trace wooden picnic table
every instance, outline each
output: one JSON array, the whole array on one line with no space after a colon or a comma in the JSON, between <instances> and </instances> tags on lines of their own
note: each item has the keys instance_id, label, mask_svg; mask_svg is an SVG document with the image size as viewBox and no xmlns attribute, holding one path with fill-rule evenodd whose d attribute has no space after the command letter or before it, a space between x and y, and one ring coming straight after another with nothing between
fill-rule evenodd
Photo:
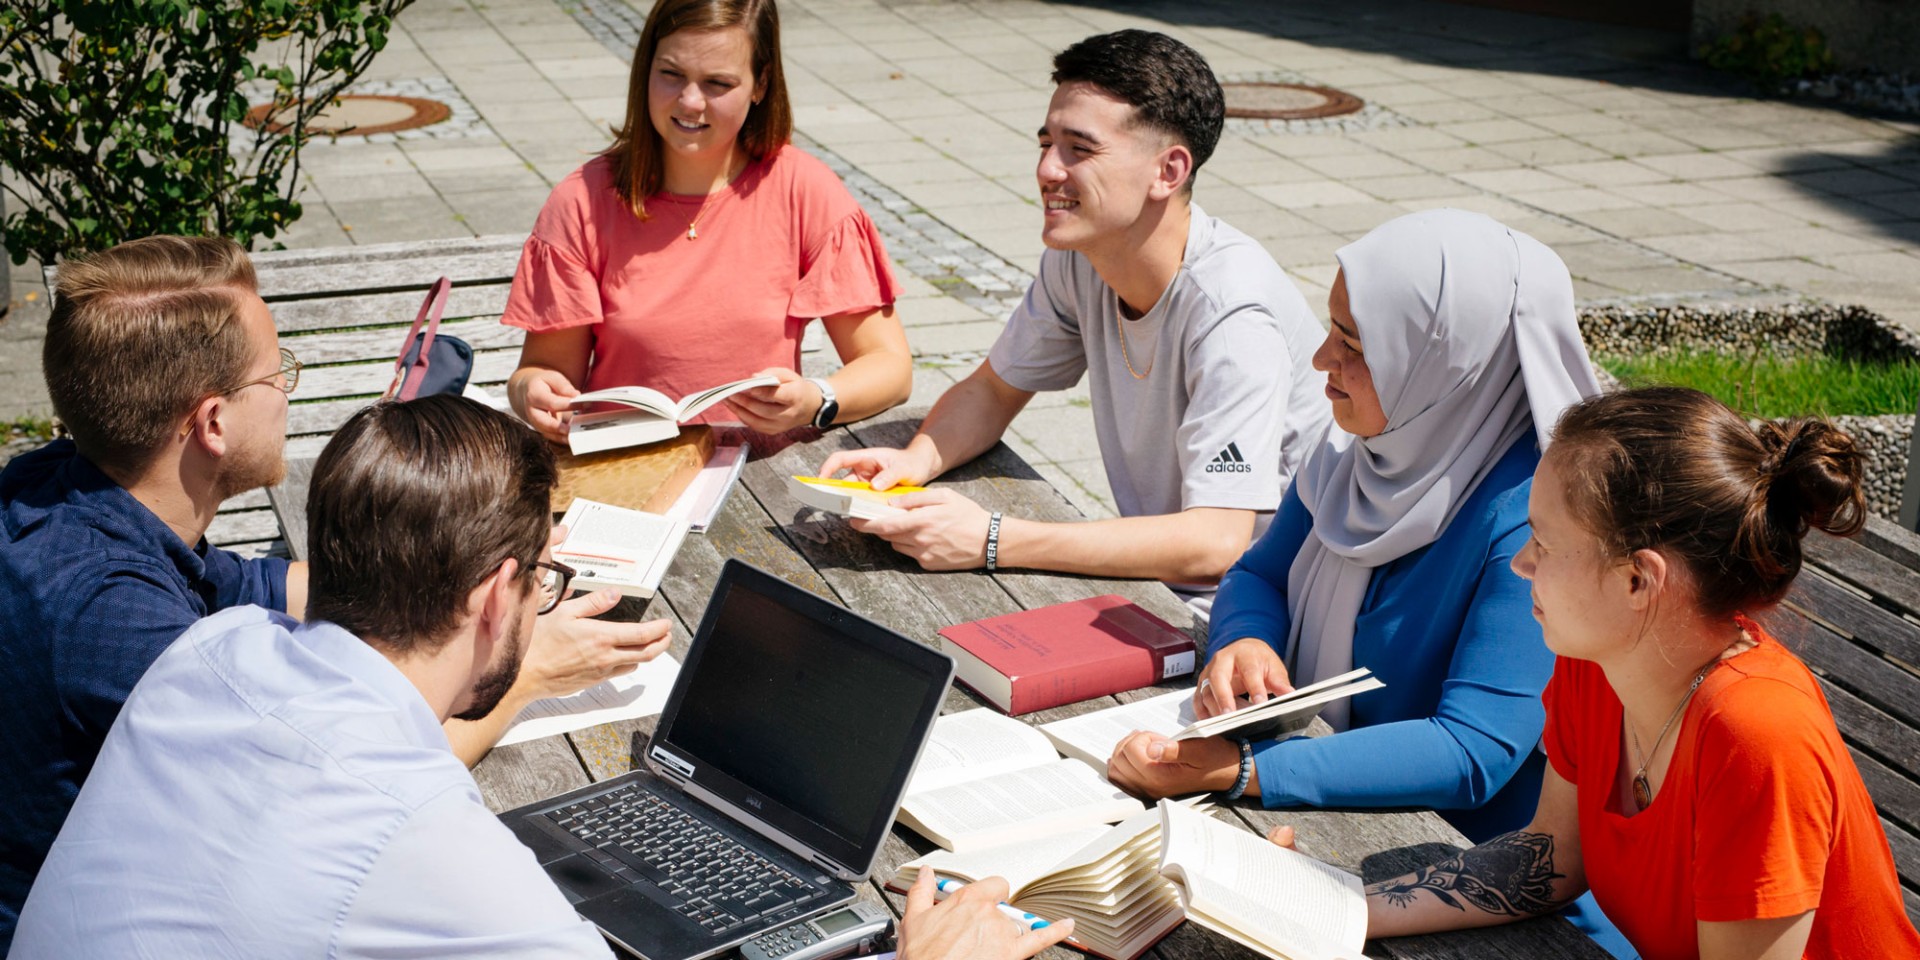
<instances>
[{"instance_id":1,"label":"wooden picnic table","mask_svg":"<svg viewBox=\"0 0 1920 960\"><path fill-rule=\"evenodd\" d=\"M812 471L833 451L873 445L903 446L917 425L917 414L898 412L826 433L795 431L804 439L781 448L763 443L712 528L685 541L657 597L643 607L629 600L614 615L669 618L673 623L672 653L684 660L693 627L698 626L722 564L730 557L745 560L922 642L937 643L937 630L950 624L1109 593L1120 594L1177 626L1192 621L1181 600L1159 582L1109 580L1027 571L926 573L877 538L853 532L844 520L799 506L785 491L784 476ZM1283 822L1297 827L1299 849L1375 882L1445 858L1466 845L1464 838L1433 812L1269 811L1245 801L1227 805L1226 816L1255 832ZM645 718L496 749L474 771L488 803L499 812L629 771L643 753L656 718ZM1403 958L1605 958L1605 954L1564 920L1548 917L1492 929L1370 943L1369 956ZM1003 445L940 480L993 509L1044 520L1081 520L1075 509L1015 453ZM932 844L897 824L871 880L860 894L899 915L904 900L881 887L900 864L933 850ZM1155 960L1250 957L1250 951L1190 923L1178 928L1148 954ZM1173 683L1025 716L1036 725L1193 684L1189 676ZM984 702L957 685L948 695L944 712L979 708ZM1078 954L1057 947L1048 956L1063 960Z\"/></svg>"},{"instance_id":2,"label":"wooden picnic table","mask_svg":"<svg viewBox=\"0 0 1920 960\"><path fill-rule=\"evenodd\" d=\"M521 333L498 322L524 235L335 250L256 254L261 293L273 310L283 341L308 365L288 417L289 482L274 494L279 517L262 490L243 494L223 505L208 540L247 555L303 553L305 487L312 459L339 423L385 388L405 329L433 277L445 274L455 281L442 331L461 336L476 348L475 384L497 391L518 358ZM723 562L737 556L923 642L934 643L938 629L951 624L1109 593L1123 595L1174 624L1190 619L1180 600L1158 582L1105 580L1025 571L925 573L877 539L854 533L840 518L808 512L785 493L783 476L812 471L835 449L904 445L918 423L918 413L897 411L823 435L807 428L775 441L756 440L755 456L713 527L687 539L653 601L624 603L611 614L626 619L665 617L673 622L672 654L683 659ZM1280 822L1296 826L1300 850L1375 882L1445 858L1465 846L1465 839L1432 812L1265 811L1247 801L1228 806L1226 815L1258 833ZM491 807L503 811L628 771L643 754L654 717L498 748L474 772ZM1606 954L1565 921L1551 917L1486 930L1377 942L1368 946L1370 956L1405 958L1607 958ZM992 508L1044 520L1079 520L1080 514L1020 457L1003 445L940 480ZM1149 953L1152 960L1240 958L1251 952L1187 923ZM899 914L903 900L880 889L898 865L932 850L930 843L897 827L862 895ZM1172 684L1023 717L1039 724L1192 684L1188 677ZM958 687L946 699L949 713L982 705ZM806 357L803 373L831 373L827 357ZM1048 960L1066 960L1079 954L1055 947Z\"/></svg>"}]
</instances>

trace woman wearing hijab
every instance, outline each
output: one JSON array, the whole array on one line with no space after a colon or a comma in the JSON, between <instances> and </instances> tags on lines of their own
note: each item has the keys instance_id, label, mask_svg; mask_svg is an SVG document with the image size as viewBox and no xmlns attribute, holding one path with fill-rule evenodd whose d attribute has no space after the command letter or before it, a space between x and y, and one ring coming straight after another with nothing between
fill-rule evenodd
<instances>
[{"instance_id":1,"label":"woman wearing hijab","mask_svg":"<svg viewBox=\"0 0 1920 960\"><path fill-rule=\"evenodd\" d=\"M1338 735L1244 744L1224 738L1176 743L1142 732L1120 743L1109 764L1112 782L1147 797L1216 790L1257 795L1266 806L1431 807L1476 842L1527 822L1544 765L1536 748L1545 719L1539 696L1553 669L1525 584L1509 567L1529 536L1526 513L1530 480L1552 426L1565 406L1599 392L1575 320L1570 278L1560 259L1541 243L1479 214L1440 209L1395 219L1338 252L1340 267L1329 301L1332 329L1313 361L1327 376L1336 428L1307 460L1269 530L1223 579L1213 610L1208 655L1194 703L1201 717L1226 711L1242 695L1253 701L1363 666L1386 684L1322 712Z\"/></svg>"}]
</instances>

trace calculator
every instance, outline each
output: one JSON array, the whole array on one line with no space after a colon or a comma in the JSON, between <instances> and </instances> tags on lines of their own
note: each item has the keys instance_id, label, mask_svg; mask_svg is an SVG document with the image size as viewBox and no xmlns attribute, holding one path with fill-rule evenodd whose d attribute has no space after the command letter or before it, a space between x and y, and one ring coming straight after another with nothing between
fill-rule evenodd
<instances>
[{"instance_id":1,"label":"calculator","mask_svg":"<svg viewBox=\"0 0 1920 960\"><path fill-rule=\"evenodd\" d=\"M857 901L847 906L808 920L797 922L745 943L738 949L744 960L830 960L860 952L871 952L882 947L892 927L892 917L883 907L867 902Z\"/></svg>"}]
</instances>

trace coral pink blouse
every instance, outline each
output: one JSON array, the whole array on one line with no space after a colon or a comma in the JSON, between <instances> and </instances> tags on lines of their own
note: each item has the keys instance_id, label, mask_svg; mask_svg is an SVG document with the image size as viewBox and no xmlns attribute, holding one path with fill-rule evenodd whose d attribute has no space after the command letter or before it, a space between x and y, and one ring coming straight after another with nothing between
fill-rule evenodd
<instances>
[{"instance_id":1,"label":"coral pink blouse","mask_svg":"<svg viewBox=\"0 0 1920 960\"><path fill-rule=\"evenodd\" d=\"M648 221L634 215L613 186L609 159L596 157L562 181L546 201L519 261L502 323L537 332L591 325L592 345L585 391L625 385L646 385L675 398L771 367L799 368L799 343L806 324L814 318L878 309L895 301L897 285L881 240L872 222L833 172L819 160L790 145L749 166L727 187L705 198L659 193L647 200ZM720 405L700 419L735 419ZM688 226L697 217L697 239L688 239Z\"/></svg>"}]
</instances>

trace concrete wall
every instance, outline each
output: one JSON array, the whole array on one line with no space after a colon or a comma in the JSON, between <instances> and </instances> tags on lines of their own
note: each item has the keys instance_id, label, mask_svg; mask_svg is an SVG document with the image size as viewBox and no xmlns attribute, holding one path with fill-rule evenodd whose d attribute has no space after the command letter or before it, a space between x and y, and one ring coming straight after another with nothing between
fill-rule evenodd
<instances>
[{"instance_id":1,"label":"concrete wall","mask_svg":"<svg viewBox=\"0 0 1920 960\"><path fill-rule=\"evenodd\" d=\"M1816 27L1823 33L1841 71L1864 69L1920 75L1920 3L1913 0L1693 0L1691 46L1695 50L1737 30L1745 13L1779 14L1791 25Z\"/></svg>"}]
</instances>

